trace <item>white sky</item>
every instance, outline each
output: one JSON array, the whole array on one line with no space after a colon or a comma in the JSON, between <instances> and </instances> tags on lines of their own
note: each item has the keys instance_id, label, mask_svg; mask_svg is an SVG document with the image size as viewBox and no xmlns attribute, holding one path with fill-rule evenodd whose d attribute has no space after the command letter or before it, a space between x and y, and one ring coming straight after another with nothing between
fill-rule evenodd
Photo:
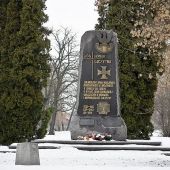
<instances>
[{"instance_id":1,"label":"white sky","mask_svg":"<svg viewBox=\"0 0 170 170\"><path fill-rule=\"evenodd\" d=\"M84 32L88 30L94 30L95 25L97 22L98 15L94 5L95 0L47 0L46 3L47 9L46 13L47 13L49 17L49 22L48 20L47 26L51 28L52 26L54 29L58 29L60 26L67 27L77 34L78 41L80 41L80 39Z\"/></svg>"}]
</instances>

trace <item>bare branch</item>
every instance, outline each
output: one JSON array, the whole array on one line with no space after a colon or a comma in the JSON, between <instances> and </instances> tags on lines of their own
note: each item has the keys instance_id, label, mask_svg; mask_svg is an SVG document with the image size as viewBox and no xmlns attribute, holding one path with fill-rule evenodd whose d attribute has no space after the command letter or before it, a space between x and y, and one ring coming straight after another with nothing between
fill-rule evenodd
<instances>
[{"instance_id":1,"label":"bare branch","mask_svg":"<svg viewBox=\"0 0 170 170\"><path fill-rule=\"evenodd\" d=\"M51 104L49 105L54 108L54 114L55 114L59 111L71 112L72 108L76 101L77 82L78 78L78 66L79 52L77 51L76 34L72 33L71 29L66 28L62 28L55 31L52 32L54 51L55 52L51 58L51 75L48 84L48 91L45 97L48 99L48 100L47 104ZM54 129L54 124L56 123L52 123L50 129L52 132ZM52 121L54 122L56 116L52 115Z\"/></svg>"}]
</instances>

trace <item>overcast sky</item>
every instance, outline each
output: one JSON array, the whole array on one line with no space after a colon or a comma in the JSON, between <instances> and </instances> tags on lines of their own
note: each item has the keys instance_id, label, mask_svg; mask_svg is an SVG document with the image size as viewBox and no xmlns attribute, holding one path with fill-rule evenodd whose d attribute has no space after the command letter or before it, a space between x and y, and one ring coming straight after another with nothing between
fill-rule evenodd
<instances>
[{"instance_id":1,"label":"overcast sky","mask_svg":"<svg viewBox=\"0 0 170 170\"><path fill-rule=\"evenodd\" d=\"M48 14L49 18L48 24L47 22L48 27L52 27L55 29L59 28L61 26L70 28L74 33L78 33L77 34L78 41L80 41L80 38L85 31L89 30L93 30L95 25L97 22L98 15L96 11L95 12L95 8L94 4L95 0L47 0L46 3L47 9L46 13Z\"/></svg>"}]
</instances>

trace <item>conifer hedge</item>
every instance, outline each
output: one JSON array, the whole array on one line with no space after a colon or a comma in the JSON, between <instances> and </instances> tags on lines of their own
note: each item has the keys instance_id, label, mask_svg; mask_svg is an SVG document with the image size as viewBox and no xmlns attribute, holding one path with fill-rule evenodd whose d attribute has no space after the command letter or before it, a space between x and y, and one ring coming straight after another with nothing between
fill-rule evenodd
<instances>
[{"instance_id":1,"label":"conifer hedge","mask_svg":"<svg viewBox=\"0 0 170 170\"><path fill-rule=\"evenodd\" d=\"M118 51L119 55L119 69L120 83L121 113L127 125L128 133L128 138L133 139L149 139L149 138L153 131L153 126L151 122L151 117L153 112L154 100L154 93L157 87L157 80L156 73L160 74L159 70L161 67L159 63L161 59L159 55L149 53L149 49L141 46L134 48L134 44L140 40L132 36L131 32L134 28L136 21L141 19L138 14L139 11L148 10L147 17L143 17L148 23L152 21L154 17L154 11L149 10L144 4L139 1L125 0L126 1L110 0L97 0L96 4L99 16L98 21L96 25L96 29L111 29L118 34L119 47ZM137 26L140 27L140 25Z\"/></svg>"},{"instance_id":2,"label":"conifer hedge","mask_svg":"<svg viewBox=\"0 0 170 170\"><path fill-rule=\"evenodd\" d=\"M48 64L50 43L47 37L49 30L42 25L49 19L44 12L45 8L45 0L7 0L5 1L0 1L0 144L10 144L14 142L20 142L32 139L40 134L41 138L45 133L47 122L43 119L45 118L49 119L49 111L44 111L43 104L43 97L42 90L46 85L48 75L50 70Z\"/></svg>"}]
</instances>

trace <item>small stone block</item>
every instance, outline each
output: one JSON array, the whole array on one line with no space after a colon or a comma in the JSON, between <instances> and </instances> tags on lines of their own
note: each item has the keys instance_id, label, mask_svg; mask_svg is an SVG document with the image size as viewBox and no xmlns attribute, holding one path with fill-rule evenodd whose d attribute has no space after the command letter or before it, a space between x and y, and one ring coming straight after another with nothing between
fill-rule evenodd
<instances>
[{"instance_id":1,"label":"small stone block","mask_svg":"<svg viewBox=\"0 0 170 170\"><path fill-rule=\"evenodd\" d=\"M15 165L40 165L39 152L38 148L38 144L36 143L24 142L26 143L23 143L17 144L17 149L16 156Z\"/></svg>"}]
</instances>

